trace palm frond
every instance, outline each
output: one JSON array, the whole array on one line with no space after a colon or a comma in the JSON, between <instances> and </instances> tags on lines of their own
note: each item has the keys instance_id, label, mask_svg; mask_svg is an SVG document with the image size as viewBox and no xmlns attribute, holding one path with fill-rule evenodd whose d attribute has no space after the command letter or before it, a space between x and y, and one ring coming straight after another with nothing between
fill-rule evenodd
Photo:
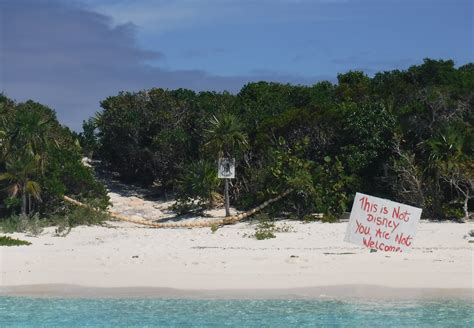
<instances>
[{"instance_id":1,"label":"palm frond","mask_svg":"<svg viewBox=\"0 0 474 328\"><path fill-rule=\"evenodd\" d=\"M0 181L11 181L16 180L17 177L11 173L9 172L5 172L0 174Z\"/></svg>"},{"instance_id":2,"label":"palm frond","mask_svg":"<svg viewBox=\"0 0 474 328\"><path fill-rule=\"evenodd\" d=\"M29 194L38 200L41 200L40 193L41 195L41 189L40 184L34 181L28 181L25 186L25 192Z\"/></svg>"}]
</instances>

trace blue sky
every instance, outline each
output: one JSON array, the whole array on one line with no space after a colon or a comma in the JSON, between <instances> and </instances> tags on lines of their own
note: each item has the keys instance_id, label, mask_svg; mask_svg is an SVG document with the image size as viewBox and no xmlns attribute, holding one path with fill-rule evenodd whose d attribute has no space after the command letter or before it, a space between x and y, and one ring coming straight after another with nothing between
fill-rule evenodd
<instances>
[{"instance_id":1,"label":"blue sky","mask_svg":"<svg viewBox=\"0 0 474 328\"><path fill-rule=\"evenodd\" d=\"M424 57L441 58L452 58L461 64L473 59L473 1L442 1L431 0L393 1L316 0L232 1L227 0L177 1L95 1L88 1L94 9L112 17L115 23L132 23L138 26L137 41L141 48L163 52L165 57L150 64L171 69L200 69L215 74L230 76L266 71L298 75L309 78L320 75L334 76L338 72L354 69L363 69L369 74L382 69L402 68L421 61Z\"/></svg>"},{"instance_id":2,"label":"blue sky","mask_svg":"<svg viewBox=\"0 0 474 328\"><path fill-rule=\"evenodd\" d=\"M183 87L198 90L209 90L237 92L246 82L262 80L309 84L325 79L335 81L337 73L351 70L362 70L370 75L382 70L403 69L422 62L422 58L452 59L459 65L474 61L474 9L472 0L259 0L183 0L179 1L143 0L0 0L0 90L20 101L31 98L53 107L62 121L77 130L83 120L99 109L99 101L122 90L137 90L154 87L173 88Z\"/></svg>"}]
</instances>

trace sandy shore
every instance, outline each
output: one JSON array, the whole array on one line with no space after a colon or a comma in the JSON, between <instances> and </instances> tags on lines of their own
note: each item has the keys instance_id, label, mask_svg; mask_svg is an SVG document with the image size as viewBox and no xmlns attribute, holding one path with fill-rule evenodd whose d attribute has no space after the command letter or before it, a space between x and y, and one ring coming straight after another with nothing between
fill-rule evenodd
<instances>
[{"instance_id":1,"label":"sandy shore","mask_svg":"<svg viewBox=\"0 0 474 328\"><path fill-rule=\"evenodd\" d=\"M141 298L188 299L248 299L252 300L265 299L351 299L375 301L384 300L412 300L459 299L470 300L474 302L473 289L429 288L394 288L369 285L343 285L299 288L277 289L238 289L200 290L189 290L169 288L147 287L88 287L75 285L53 284L43 284L41 285L25 285L4 287L0 289L0 295L25 297L56 298Z\"/></svg>"},{"instance_id":2,"label":"sandy shore","mask_svg":"<svg viewBox=\"0 0 474 328\"><path fill-rule=\"evenodd\" d=\"M240 297L277 297L372 296L440 297L447 296L473 297L473 244L463 237L474 227L474 223L420 223L413 251L409 253L370 253L367 249L343 242L347 222L334 224L285 222L294 228L294 232L277 233L277 238L259 241L245 236L254 232L254 225L246 223L223 227L213 234L209 228L179 229L149 229L126 223L111 222L111 227L77 227L67 237L55 237L51 227L37 237L29 237L19 233L11 235L34 243L30 246L0 248L0 294L32 295L85 296Z\"/></svg>"}]
</instances>

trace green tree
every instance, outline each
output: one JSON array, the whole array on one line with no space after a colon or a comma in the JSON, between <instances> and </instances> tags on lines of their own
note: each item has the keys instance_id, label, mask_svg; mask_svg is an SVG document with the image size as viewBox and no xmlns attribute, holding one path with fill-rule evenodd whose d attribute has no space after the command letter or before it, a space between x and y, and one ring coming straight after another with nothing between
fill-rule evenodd
<instances>
[{"instance_id":1,"label":"green tree","mask_svg":"<svg viewBox=\"0 0 474 328\"><path fill-rule=\"evenodd\" d=\"M247 140L247 136L242 130L242 128L239 122L235 116L230 114L224 114L219 117L213 116L209 123L210 127L206 132L206 142L203 146L208 149L219 158L223 156L228 157L234 157L242 151L247 148L248 144ZM225 201L225 210L226 216L230 216L229 185L228 179L225 179L225 191L224 195Z\"/></svg>"},{"instance_id":2,"label":"green tree","mask_svg":"<svg viewBox=\"0 0 474 328\"><path fill-rule=\"evenodd\" d=\"M98 149L99 147L97 133L96 120L93 116L86 121L83 121L83 132L79 134L79 138L81 146L85 155L89 158L93 158L94 154Z\"/></svg>"},{"instance_id":3,"label":"green tree","mask_svg":"<svg viewBox=\"0 0 474 328\"><path fill-rule=\"evenodd\" d=\"M8 129L6 148L6 157L15 157L29 156L35 159L43 172L47 159L47 150L49 146L55 144L54 134L52 132L52 122L56 119L54 113L48 108L32 101L28 101L18 105L15 110L13 118L7 129Z\"/></svg>"},{"instance_id":4,"label":"green tree","mask_svg":"<svg viewBox=\"0 0 474 328\"><path fill-rule=\"evenodd\" d=\"M246 209L291 186L296 191L290 195L281 211L289 213L319 211L336 214L344 209L356 190L421 206L425 217L440 217L445 208L461 211L460 200L469 213L472 209L472 188L469 184L472 159L474 110L474 65L470 63L457 68L453 61L424 59L423 63L406 69L377 73L372 78L357 70L339 74L336 85L326 81L309 86L265 82L247 83L238 94L207 92L196 93L185 89L172 90L154 89L136 92L122 92L101 102L103 109L97 122L99 149L97 153L110 170L118 172L125 181L162 186L159 191L172 189L179 193L183 188L176 183L186 175L195 180L202 176L203 166L198 164L204 149L214 157L225 156L241 158L238 178L232 181L231 196L235 205ZM462 156L453 156L452 149L435 143L441 141L440 131L447 137L447 128L457 129L463 138ZM184 188L188 194L205 193L202 188ZM279 145L280 137L286 142L285 146ZM239 144L246 144L242 153Z\"/></svg>"},{"instance_id":5,"label":"green tree","mask_svg":"<svg viewBox=\"0 0 474 328\"><path fill-rule=\"evenodd\" d=\"M14 159L9 159L6 163L6 172L0 174L0 181L6 181L8 184L7 189L10 197L15 197L20 196L21 200L21 213L24 215L28 214L32 204L31 197L32 197L36 200L41 200L40 193L41 195L41 189L39 183L33 180L39 176L39 169L37 161L31 156L26 156Z\"/></svg>"},{"instance_id":6,"label":"green tree","mask_svg":"<svg viewBox=\"0 0 474 328\"><path fill-rule=\"evenodd\" d=\"M461 203L463 204L464 218L468 219L470 216L468 205L469 200L473 198L474 180L474 165L471 157L467 155L464 149L466 146L465 132L458 126L451 125L426 142L429 153L429 164L431 169L435 172L435 176L445 182L459 194L462 198Z\"/></svg>"},{"instance_id":7,"label":"green tree","mask_svg":"<svg viewBox=\"0 0 474 328\"><path fill-rule=\"evenodd\" d=\"M65 220L70 207L64 206L61 195L67 194L77 198L84 202L94 202L94 206L103 209L108 205L105 188L94 178L92 170L82 165L81 160L81 149L74 134L67 128L60 125L53 110L30 100L24 103L15 103L0 94L0 139L1 145L0 168L0 180L1 186L0 201L9 206L1 209L3 218L14 213L19 209L22 214L31 214L34 210L43 220L58 216Z\"/></svg>"},{"instance_id":8,"label":"green tree","mask_svg":"<svg viewBox=\"0 0 474 328\"><path fill-rule=\"evenodd\" d=\"M217 171L213 161L201 160L192 162L184 167L181 177L177 180L177 197L182 206L180 207L189 208L197 207L200 209L213 207L222 201L222 197L218 192L220 181L217 175Z\"/></svg>"},{"instance_id":9,"label":"green tree","mask_svg":"<svg viewBox=\"0 0 474 328\"><path fill-rule=\"evenodd\" d=\"M204 147L210 150L219 157L224 156L228 157L239 153L243 150L247 148L248 144L247 139L247 135L243 131L242 126L234 115L230 114L224 114L219 117L213 116L209 122L209 129L206 130L206 140Z\"/></svg>"}]
</instances>

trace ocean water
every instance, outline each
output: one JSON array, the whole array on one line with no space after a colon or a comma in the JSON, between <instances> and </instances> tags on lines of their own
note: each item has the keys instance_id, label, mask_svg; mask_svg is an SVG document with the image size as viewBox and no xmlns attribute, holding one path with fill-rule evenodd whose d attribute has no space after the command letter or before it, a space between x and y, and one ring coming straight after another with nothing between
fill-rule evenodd
<instances>
[{"instance_id":1,"label":"ocean water","mask_svg":"<svg viewBox=\"0 0 474 328\"><path fill-rule=\"evenodd\" d=\"M327 327L474 327L473 300L393 301L370 302L364 301L312 300L204 300L120 299L63 299L7 297L0 297L0 327Z\"/></svg>"}]
</instances>

